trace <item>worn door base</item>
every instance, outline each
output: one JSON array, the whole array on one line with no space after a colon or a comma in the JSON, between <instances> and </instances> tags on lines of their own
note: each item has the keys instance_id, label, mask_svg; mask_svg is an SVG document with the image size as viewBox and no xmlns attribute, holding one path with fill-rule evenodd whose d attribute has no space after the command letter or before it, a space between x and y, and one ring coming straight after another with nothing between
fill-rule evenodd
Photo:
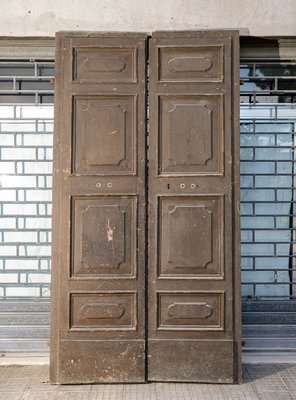
<instances>
[{"instance_id":1,"label":"worn door base","mask_svg":"<svg viewBox=\"0 0 296 400\"><path fill-rule=\"evenodd\" d=\"M135 341L91 341L61 341L60 346L60 350L63 354L67 354L67 358L61 358L59 366L59 381L51 383L69 384L90 383L119 383L136 383L145 382L145 341L139 341L135 344Z\"/></svg>"},{"instance_id":2,"label":"worn door base","mask_svg":"<svg viewBox=\"0 0 296 400\"><path fill-rule=\"evenodd\" d=\"M186 382L221 383L237 383L237 376L233 373L236 369L233 364L234 360L233 353L233 341L207 341L187 340L182 342L171 340L173 341L150 340L148 350L148 377L149 381L163 381Z\"/></svg>"}]
</instances>

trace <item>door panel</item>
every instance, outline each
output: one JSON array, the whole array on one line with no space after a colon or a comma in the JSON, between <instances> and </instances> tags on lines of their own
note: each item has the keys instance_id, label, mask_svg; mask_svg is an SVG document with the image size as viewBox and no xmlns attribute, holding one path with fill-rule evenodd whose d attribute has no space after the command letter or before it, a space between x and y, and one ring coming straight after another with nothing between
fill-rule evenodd
<instances>
[{"instance_id":1,"label":"door panel","mask_svg":"<svg viewBox=\"0 0 296 400\"><path fill-rule=\"evenodd\" d=\"M210 276L223 277L224 273L223 246L224 231L223 210L224 199L220 196L177 196L173 197L169 196L159 197L159 212L158 216L159 232L158 255L159 264L158 277L161 278L182 276L182 277L191 279Z\"/></svg>"},{"instance_id":2,"label":"door panel","mask_svg":"<svg viewBox=\"0 0 296 400\"><path fill-rule=\"evenodd\" d=\"M117 382L145 382L145 179L146 157L145 119L146 111L146 34L108 34L60 33L57 38L56 114L54 184L54 232L51 367L51 382L58 383Z\"/></svg>"},{"instance_id":3,"label":"door panel","mask_svg":"<svg viewBox=\"0 0 296 400\"><path fill-rule=\"evenodd\" d=\"M80 47L74 49L74 65L73 76L75 81L79 81L83 83L108 83L112 82L121 83L128 83L137 82L137 48L132 46L124 48L123 49L118 41L118 45L111 43L103 46L94 44L92 48L88 47L88 39L84 40L85 46L82 43ZM125 34L121 34L123 39ZM105 37L109 35L106 33Z\"/></svg>"},{"instance_id":4,"label":"door panel","mask_svg":"<svg viewBox=\"0 0 296 400\"><path fill-rule=\"evenodd\" d=\"M196 331L205 330L224 330L224 292L211 293L205 292L204 293L200 292L196 293L192 292L188 293L158 293L158 300L157 298L159 313L158 330L177 331L192 330Z\"/></svg>"},{"instance_id":5,"label":"door panel","mask_svg":"<svg viewBox=\"0 0 296 400\"><path fill-rule=\"evenodd\" d=\"M88 174L98 174L119 173L124 175L129 174L135 174L136 161L136 148L132 145L136 142L134 126L135 128L137 101L136 96L104 96L77 96L74 99L74 104L75 124L73 146L73 154L75 154L74 165L74 169L75 173Z\"/></svg>"},{"instance_id":6,"label":"door panel","mask_svg":"<svg viewBox=\"0 0 296 400\"><path fill-rule=\"evenodd\" d=\"M76 277L82 277L93 276L114 278L117 277L127 277L136 278L136 270L135 270L137 259L136 249L137 221L136 215L137 211L137 203L135 197L131 197L118 198L114 196L101 197L82 199L84 198L75 198L72 203L72 219L71 223L73 228L71 237L72 259L72 267L71 276Z\"/></svg>"},{"instance_id":7,"label":"door panel","mask_svg":"<svg viewBox=\"0 0 296 400\"><path fill-rule=\"evenodd\" d=\"M91 328L94 330L102 330L106 329L111 330L129 329L134 331L136 328L136 317L135 319L137 305L136 302L136 293L119 293L101 293L97 295L87 294L73 294L70 299L71 305L71 316L70 331L81 330L85 328Z\"/></svg>"},{"instance_id":8,"label":"door panel","mask_svg":"<svg viewBox=\"0 0 296 400\"><path fill-rule=\"evenodd\" d=\"M172 42L168 47L163 46L159 47L159 67L158 71L159 77L159 81L177 82L201 82L214 81L221 82L223 78L223 43L218 43L215 45L210 43L207 45L205 41L201 42L191 43L189 48L186 43L183 43ZM179 35L179 32L174 32L172 37Z\"/></svg>"},{"instance_id":9,"label":"door panel","mask_svg":"<svg viewBox=\"0 0 296 400\"><path fill-rule=\"evenodd\" d=\"M159 147L159 172L163 175L174 175L178 174L182 176L204 173L206 174L223 173L223 137L224 133L221 128L223 125L223 95L218 94L200 95L165 95L159 96L159 104L161 125L159 135L160 144ZM198 126L198 132L193 128Z\"/></svg>"},{"instance_id":10,"label":"door panel","mask_svg":"<svg viewBox=\"0 0 296 400\"><path fill-rule=\"evenodd\" d=\"M156 381L236 382L240 380L239 309L239 239L237 202L239 193L233 187L234 183L238 184L238 114L236 108L238 80L238 36L236 32L158 32L153 34L150 47L149 195L149 262L148 273L149 287L148 310L149 315L148 336L148 380Z\"/></svg>"}]
</instances>

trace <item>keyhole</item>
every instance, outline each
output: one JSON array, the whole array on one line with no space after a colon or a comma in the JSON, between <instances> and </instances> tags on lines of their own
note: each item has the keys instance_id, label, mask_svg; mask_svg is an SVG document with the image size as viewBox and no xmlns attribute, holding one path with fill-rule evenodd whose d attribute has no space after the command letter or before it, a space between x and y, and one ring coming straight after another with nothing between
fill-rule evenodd
<instances>
[{"instance_id":1,"label":"keyhole","mask_svg":"<svg viewBox=\"0 0 296 400\"><path fill-rule=\"evenodd\" d=\"M167 189L170 189L170 184L167 184Z\"/></svg>"}]
</instances>

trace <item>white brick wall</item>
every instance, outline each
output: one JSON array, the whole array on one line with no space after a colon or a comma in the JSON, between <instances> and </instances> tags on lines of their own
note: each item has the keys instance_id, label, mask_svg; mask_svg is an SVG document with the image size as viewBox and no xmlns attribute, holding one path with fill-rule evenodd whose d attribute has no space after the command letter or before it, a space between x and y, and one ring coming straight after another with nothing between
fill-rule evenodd
<instances>
[{"instance_id":1,"label":"white brick wall","mask_svg":"<svg viewBox=\"0 0 296 400\"><path fill-rule=\"evenodd\" d=\"M0 256L8 257L9 256L16 256L17 254L17 246L11 245L12 246L2 245L1 243L0 250Z\"/></svg>"},{"instance_id":2,"label":"white brick wall","mask_svg":"<svg viewBox=\"0 0 296 400\"><path fill-rule=\"evenodd\" d=\"M3 202L12 202L16 201L16 190L8 190L2 189L0 192L0 201Z\"/></svg>"},{"instance_id":3,"label":"white brick wall","mask_svg":"<svg viewBox=\"0 0 296 400\"><path fill-rule=\"evenodd\" d=\"M30 215L35 216L37 213L37 205L35 204L21 204L23 203L15 204L5 204L4 202L3 207L3 215L17 215L21 216L26 215Z\"/></svg>"},{"instance_id":4,"label":"white brick wall","mask_svg":"<svg viewBox=\"0 0 296 400\"><path fill-rule=\"evenodd\" d=\"M27 270L29 271L34 270L38 270L39 264L39 263L38 259L23 259L19 257L17 258L12 258L5 260L5 265L7 270L16 270L14 269L21 270ZM41 265L42 267L42 262Z\"/></svg>"},{"instance_id":5,"label":"white brick wall","mask_svg":"<svg viewBox=\"0 0 296 400\"><path fill-rule=\"evenodd\" d=\"M9 232L4 232L4 242L9 243L9 242L14 243L24 243L37 242L37 238L38 236L37 232L24 231L7 231Z\"/></svg>"},{"instance_id":6,"label":"white brick wall","mask_svg":"<svg viewBox=\"0 0 296 400\"><path fill-rule=\"evenodd\" d=\"M31 286L23 286L19 285L15 286L11 286L5 285L4 291L6 299L7 298L23 297L32 298L37 298L41 297L41 289L39 285Z\"/></svg>"},{"instance_id":7,"label":"white brick wall","mask_svg":"<svg viewBox=\"0 0 296 400\"><path fill-rule=\"evenodd\" d=\"M3 146L14 146L14 140L15 136L12 134L4 134L0 135L0 145Z\"/></svg>"},{"instance_id":8,"label":"white brick wall","mask_svg":"<svg viewBox=\"0 0 296 400\"><path fill-rule=\"evenodd\" d=\"M42 217L38 218L26 218L25 221L25 225L27 229L51 229L51 218L47 218Z\"/></svg>"},{"instance_id":9,"label":"white brick wall","mask_svg":"<svg viewBox=\"0 0 296 400\"><path fill-rule=\"evenodd\" d=\"M1 185L0 194L0 295L6 298L49 298L50 293L51 219L52 153L53 131L53 105L36 106L32 105L22 106L0 106L0 163L1 172L0 181Z\"/></svg>"},{"instance_id":10,"label":"white brick wall","mask_svg":"<svg viewBox=\"0 0 296 400\"><path fill-rule=\"evenodd\" d=\"M45 202L50 202L52 199L52 191L49 189L45 190L27 190L26 193L26 200L30 202L32 201ZM41 181L43 182L42 186L46 186L46 182ZM40 182L38 179L38 183Z\"/></svg>"},{"instance_id":11,"label":"white brick wall","mask_svg":"<svg viewBox=\"0 0 296 400\"><path fill-rule=\"evenodd\" d=\"M51 174L52 170L52 164L51 162L43 161L39 161L37 162L24 162L24 173L27 174ZM10 167L11 169L11 166L7 166Z\"/></svg>"},{"instance_id":12,"label":"white brick wall","mask_svg":"<svg viewBox=\"0 0 296 400\"><path fill-rule=\"evenodd\" d=\"M20 281L26 283L49 283L51 282L51 278L50 274L46 273L25 273L27 274L21 273L20 276Z\"/></svg>"},{"instance_id":13,"label":"white brick wall","mask_svg":"<svg viewBox=\"0 0 296 400\"><path fill-rule=\"evenodd\" d=\"M34 148L26 148L25 150L22 148L16 148L10 147L12 148L2 148L1 151L1 160L35 160L36 158L36 149ZM39 149L40 151L44 149Z\"/></svg>"},{"instance_id":14,"label":"white brick wall","mask_svg":"<svg viewBox=\"0 0 296 400\"><path fill-rule=\"evenodd\" d=\"M1 217L0 220L0 229L16 229L16 223L17 219L15 218L11 218Z\"/></svg>"},{"instance_id":15,"label":"white brick wall","mask_svg":"<svg viewBox=\"0 0 296 400\"><path fill-rule=\"evenodd\" d=\"M20 176L16 176L6 175L0 177L0 180L2 188L32 188L36 187L37 178L34 176L25 176L27 175Z\"/></svg>"},{"instance_id":16,"label":"white brick wall","mask_svg":"<svg viewBox=\"0 0 296 400\"><path fill-rule=\"evenodd\" d=\"M18 273L2 273L1 276L1 280L4 284L7 283L18 283L19 281L19 277Z\"/></svg>"},{"instance_id":17,"label":"white brick wall","mask_svg":"<svg viewBox=\"0 0 296 400\"><path fill-rule=\"evenodd\" d=\"M241 210L242 244L241 248L242 260L242 278L243 284L241 293L245 296L289 296L289 284L284 285L283 282L289 283L289 275L284 269L288 269L289 265L291 235L289 214L290 214L292 195L292 150L291 143L293 124L288 122L268 122L260 123L260 117L274 118L275 114L273 107L268 112L268 107L262 107L256 106L248 108L244 106L241 115L247 117L250 121L246 120L242 125L241 142ZM275 274L276 269L283 269L283 271L279 271Z\"/></svg>"}]
</instances>

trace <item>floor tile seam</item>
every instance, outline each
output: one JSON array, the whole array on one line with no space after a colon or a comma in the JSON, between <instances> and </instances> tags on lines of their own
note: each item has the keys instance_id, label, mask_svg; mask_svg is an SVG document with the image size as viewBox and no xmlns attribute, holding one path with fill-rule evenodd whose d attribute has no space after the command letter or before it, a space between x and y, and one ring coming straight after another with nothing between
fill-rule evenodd
<instances>
[{"instance_id":1,"label":"floor tile seam","mask_svg":"<svg viewBox=\"0 0 296 400\"><path fill-rule=\"evenodd\" d=\"M280 393L283 393L283 391L265 390L261 391L256 388L258 387L254 387L256 395L258 396L258 400L265 400L267 399L263 397L268 393L274 393L276 395ZM293 400L293 398L290 390L284 391L289 395L289 399L285 399L288 400Z\"/></svg>"},{"instance_id":2,"label":"floor tile seam","mask_svg":"<svg viewBox=\"0 0 296 400\"><path fill-rule=\"evenodd\" d=\"M225 389L224 386L225 385L221 386L221 388L224 398L224 400L229 400L228 396L227 395L227 394L224 389Z\"/></svg>"},{"instance_id":3,"label":"floor tile seam","mask_svg":"<svg viewBox=\"0 0 296 400\"><path fill-rule=\"evenodd\" d=\"M291 375L295 380L294 384L295 385L291 384L291 380L288 375L285 369L284 371L278 370L278 374L279 378L283 381L284 385L286 386L288 390L292 391L294 388L296 391L296 368L288 368L290 367L286 368L289 370L289 376L291 373ZM291 372L291 369L294 370L295 375L294 376ZM288 381L290 385L288 385L286 381ZM284 379L285 377L286 379L286 380Z\"/></svg>"}]
</instances>

